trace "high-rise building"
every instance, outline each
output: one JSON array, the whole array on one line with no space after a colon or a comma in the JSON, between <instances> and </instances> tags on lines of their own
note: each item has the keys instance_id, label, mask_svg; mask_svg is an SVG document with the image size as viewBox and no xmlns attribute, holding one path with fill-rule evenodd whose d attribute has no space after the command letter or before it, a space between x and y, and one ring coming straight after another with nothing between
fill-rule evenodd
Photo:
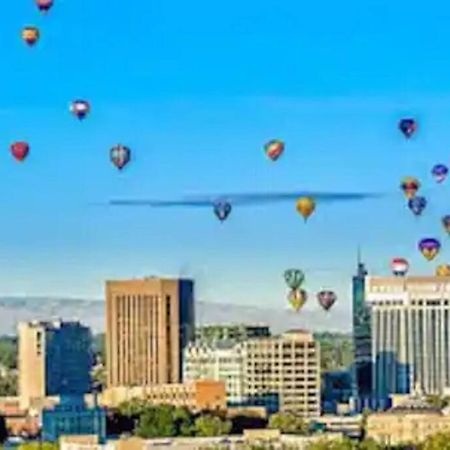
<instances>
[{"instance_id":1,"label":"high-rise building","mask_svg":"<svg viewBox=\"0 0 450 450\"><path fill-rule=\"evenodd\" d=\"M209 325L197 327L195 331L195 335L196 341L211 343L219 341L232 341L241 342L249 339L263 337L268 337L271 335L269 326L261 324L255 324L251 325L247 324L219 324L217 325Z\"/></svg>"},{"instance_id":2,"label":"high-rise building","mask_svg":"<svg viewBox=\"0 0 450 450\"><path fill-rule=\"evenodd\" d=\"M246 391L247 403L265 407L269 412L282 411L292 411L304 417L316 417L320 415L320 348L310 331L296 330L274 337L254 339L244 342Z\"/></svg>"},{"instance_id":3,"label":"high-rise building","mask_svg":"<svg viewBox=\"0 0 450 450\"><path fill-rule=\"evenodd\" d=\"M442 395L450 385L450 277L366 277L366 300L371 308L372 346L372 389L374 397L383 399L394 393L403 394L411 393L417 385L425 394Z\"/></svg>"},{"instance_id":4,"label":"high-rise building","mask_svg":"<svg viewBox=\"0 0 450 450\"><path fill-rule=\"evenodd\" d=\"M91 387L90 373L93 361L91 350L91 334L89 329L78 322L63 322L58 320L53 322L38 322L20 323L18 328L19 340L18 359L19 377L18 384L21 407L27 409L34 400L42 399L47 396L82 395L89 392Z\"/></svg>"},{"instance_id":5,"label":"high-rise building","mask_svg":"<svg viewBox=\"0 0 450 450\"><path fill-rule=\"evenodd\" d=\"M246 401L245 394L244 357L243 347L242 343L236 343L229 341L219 341L214 344L209 344L202 342L192 343L185 349L183 375L184 381L203 380L223 380L225 385L228 406L237 406L244 405Z\"/></svg>"},{"instance_id":6,"label":"high-rise building","mask_svg":"<svg viewBox=\"0 0 450 450\"><path fill-rule=\"evenodd\" d=\"M106 282L106 333L107 379L109 387L126 386L147 386L156 384L179 383L182 377L182 355L184 347L194 338L194 311L193 282L189 280L145 278L140 280L110 281Z\"/></svg>"},{"instance_id":7,"label":"high-rise building","mask_svg":"<svg viewBox=\"0 0 450 450\"><path fill-rule=\"evenodd\" d=\"M370 407L372 383L372 375L371 334L370 312L365 300L366 293L365 288L367 273L365 266L358 258L357 274L353 277L352 290L353 341L354 347L353 386L353 396L356 403L356 409L361 410L365 407Z\"/></svg>"}]
</instances>

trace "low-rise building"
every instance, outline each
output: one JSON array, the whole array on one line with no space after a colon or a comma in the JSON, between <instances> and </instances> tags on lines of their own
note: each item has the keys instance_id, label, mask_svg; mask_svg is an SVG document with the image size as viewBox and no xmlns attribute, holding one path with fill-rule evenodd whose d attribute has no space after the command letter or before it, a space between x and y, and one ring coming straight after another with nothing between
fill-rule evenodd
<instances>
[{"instance_id":1,"label":"low-rise building","mask_svg":"<svg viewBox=\"0 0 450 450\"><path fill-rule=\"evenodd\" d=\"M158 405L162 404L185 407L194 412L206 410L226 410L226 397L225 384L223 381L201 380L179 384L170 384L149 386L127 387L115 387L105 390L100 397L101 404L110 408L115 408L125 401L136 399L144 399L153 404Z\"/></svg>"}]
</instances>

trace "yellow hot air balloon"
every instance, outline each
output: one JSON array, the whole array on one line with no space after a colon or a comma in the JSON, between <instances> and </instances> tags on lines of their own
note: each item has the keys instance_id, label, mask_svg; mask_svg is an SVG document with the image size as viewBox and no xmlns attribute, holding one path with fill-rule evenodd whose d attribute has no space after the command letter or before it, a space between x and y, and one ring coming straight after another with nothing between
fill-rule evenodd
<instances>
[{"instance_id":1,"label":"yellow hot air balloon","mask_svg":"<svg viewBox=\"0 0 450 450\"><path fill-rule=\"evenodd\" d=\"M289 293L288 298L289 302L294 310L296 312L301 311L300 310L306 302L308 296L306 291L302 289L294 289Z\"/></svg>"},{"instance_id":2,"label":"yellow hot air balloon","mask_svg":"<svg viewBox=\"0 0 450 450\"><path fill-rule=\"evenodd\" d=\"M33 46L38 40L40 36L40 32L39 32L38 28L37 28L33 26L28 26L22 29L22 38L29 46Z\"/></svg>"},{"instance_id":3,"label":"yellow hot air balloon","mask_svg":"<svg viewBox=\"0 0 450 450\"><path fill-rule=\"evenodd\" d=\"M316 204L313 198L309 197L302 197L297 201L296 206L296 208L299 213L304 217L305 221L309 218L314 211L316 206Z\"/></svg>"},{"instance_id":4,"label":"yellow hot air balloon","mask_svg":"<svg viewBox=\"0 0 450 450\"><path fill-rule=\"evenodd\" d=\"M436 276L441 277L450 277L450 265L448 264L441 264L443 265L439 265L436 269Z\"/></svg>"}]
</instances>

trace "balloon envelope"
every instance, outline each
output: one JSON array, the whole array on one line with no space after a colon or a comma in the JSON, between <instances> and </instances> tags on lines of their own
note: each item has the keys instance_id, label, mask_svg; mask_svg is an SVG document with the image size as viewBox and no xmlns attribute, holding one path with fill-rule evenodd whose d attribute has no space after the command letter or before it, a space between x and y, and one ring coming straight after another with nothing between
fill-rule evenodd
<instances>
[{"instance_id":1,"label":"balloon envelope","mask_svg":"<svg viewBox=\"0 0 450 450\"><path fill-rule=\"evenodd\" d=\"M436 269L436 276L446 277L450 277L450 265L448 264L441 264L443 265L439 265Z\"/></svg>"},{"instance_id":2,"label":"balloon envelope","mask_svg":"<svg viewBox=\"0 0 450 450\"><path fill-rule=\"evenodd\" d=\"M119 144L115 146L110 150L110 158L112 163L120 170L121 170L127 165L130 160L131 156L131 152L129 148L125 146Z\"/></svg>"},{"instance_id":3,"label":"balloon envelope","mask_svg":"<svg viewBox=\"0 0 450 450\"><path fill-rule=\"evenodd\" d=\"M321 291L317 294L318 301L322 308L327 311L331 308L336 301L337 300L337 296L334 291L325 290Z\"/></svg>"},{"instance_id":4,"label":"balloon envelope","mask_svg":"<svg viewBox=\"0 0 450 450\"><path fill-rule=\"evenodd\" d=\"M391 267L392 273L396 276L405 276L409 269L409 264L407 260L403 258L393 258L391 262Z\"/></svg>"},{"instance_id":5,"label":"balloon envelope","mask_svg":"<svg viewBox=\"0 0 450 450\"><path fill-rule=\"evenodd\" d=\"M40 36L40 32L39 32L38 28L30 26L28 27L23 28L22 33L22 38L29 46L33 46L38 40Z\"/></svg>"},{"instance_id":6,"label":"balloon envelope","mask_svg":"<svg viewBox=\"0 0 450 450\"><path fill-rule=\"evenodd\" d=\"M410 118L405 118L399 121L399 128L406 138L409 138L416 132L417 128L417 123L414 119Z\"/></svg>"},{"instance_id":7,"label":"balloon envelope","mask_svg":"<svg viewBox=\"0 0 450 450\"><path fill-rule=\"evenodd\" d=\"M293 290L289 293L288 298L289 302L295 311L297 312L303 307L307 300L307 294L305 290L301 289L295 289L297 290Z\"/></svg>"},{"instance_id":8,"label":"balloon envelope","mask_svg":"<svg viewBox=\"0 0 450 450\"><path fill-rule=\"evenodd\" d=\"M52 7L54 2L53 0L36 0L36 4L38 8L41 12L45 12L49 11Z\"/></svg>"},{"instance_id":9,"label":"balloon envelope","mask_svg":"<svg viewBox=\"0 0 450 450\"><path fill-rule=\"evenodd\" d=\"M412 211L414 215L419 216L420 216L427 205L427 201L424 197L420 196L416 196L410 199L409 198L408 205L409 209Z\"/></svg>"},{"instance_id":10,"label":"balloon envelope","mask_svg":"<svg viewBox=\"0 0 450 450\"><path fill-rule=\"evenodd\" d=\"M266 154L272 161L276 161L282 154L284 151L285 145L283 141L277 140L272 140L265 144L264 149Z\"/></svg>"},{"instance_id":11,"label":"balloon envelope","mask_svg":"<svg viewBox=\"0 0 450 450\"><path fill-rule=\"evenodd\" d=\"M11 145L11 152L13 156L16 160L21 161L25 160L29 153L29 144L25 142L16 142Z\"/></svg>"},{"instance_id":12,"label":"balloon envelope","mask_svg":"<svg viewBox=\"0 0 450 450\"><path fill-rule=\"evenodd\" d=\"M410 199L414 197L417 192L420 188L420 184L419 180L413 177L405 177L401 182L400 186L406 197Z\"/></svg>"},{"instance_id":13,"label":"balloon envelope","mask_svg":"<svg viewBox=\"0 0 450 450\"><path fill-rule=\"evenodd\" d=\"M87 101L81 100L76 100L74 101L73 101L70 107L70 111L79 119L83 119L89 114L90 110L90 105Z\"/></svg>"},{"instance_id":14,"label":"balloon envelope","mask_svg":"<svg viewBox=\"0 0 450 450\"><path fill-rule=\"evenodd\" d=\"M227 219L232 210L232 206L229 202L221 201L223 202L219 202L215 203L214 208L214 212L218 219L222 222Z\"/></svg>"},{"instance_id":15,"label":"balloon envelope","mask_svg":"<svg viewBox=\"0 0 450 450\"><path fill-rule=\"evenodd\" d=\"M442 224L447 233L450 234L450 215L447 215L442 218Z\"/></svg>"},{"instance_id":16,"label":"balloon envelope","mask_svg":"<svg viewBox=\"0 0 450 450\"><path fill-rule=\"evenodd\" d=\"M284 278L288 287L292 289L297 289L301 286L304 281L305 277L304 273L301 270L297 269L289 269L284 272Z\"/></svg>"},{"instance_id":17,"label":"balloon envelope","mask_svg":"<svg viewBox=\"0 0 450 450\"><path fill-rule=\"evenodd\" d=\"M443 182L446 178L448 174L449 170L448 167L442 164L438 164L433 167L432 171L432 175L438 183Z\"/></svg>"},{"instance_id":18,"label":"balloon envelope","mask_svg":"<svg viewBox=\"0 0 450 450\"><path fill-rule=\"evenodd\" d=\"M432 238L425 238L420 241L419 242L418 247L421 252L425 258L429 261L430 261L436 257L440 250L441 246L439 240Z\"/></svg>"},{"instance_id":19,"label":"balloon envelope","mask_svg":"<svg viewBox=\"0 0 450 450\"><path fill-rule=\"evenodd\" d=\"M301 197L297 202L296 207L298 212L302 215L305 220L306 221L311 215L314 211L316 205L314 200L310 197Z\"/></svg>"}]
</instances>

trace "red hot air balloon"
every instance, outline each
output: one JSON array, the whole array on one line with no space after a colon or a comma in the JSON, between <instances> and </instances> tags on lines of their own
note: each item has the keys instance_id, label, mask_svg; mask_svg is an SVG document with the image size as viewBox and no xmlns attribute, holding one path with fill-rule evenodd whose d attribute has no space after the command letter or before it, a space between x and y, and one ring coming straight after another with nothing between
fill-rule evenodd
<instances>
[{"instance_id":1,"label":"red hot air balloon","mask_svg":"<svg viewBox=\"0 0 450 450\"><path fill-rule=\"evenodd\" d=\"M319 303L324 310L327 311L331 308L336 301L337 300L337 296L334 291L323 290L317 294L317 298Z\"/></svg>"},{"instance_id":2,"label":"red hot air balloon","mask_svg":"<svg viewBox=\"0 0 450 450\"><path fill-rule=\"evenodd\" d=\"M36 4L39 10L40 11L44 13L49 11L52 7L54 2L54 0L36 0Z\"/></svg>"},{"instance_id":3,"label":"red hot air balloon","mask_svg":"<svg viewBox=\"0 0 450 450\"><path fill-rule=\"evenodd\" d=\"M395 258L391 261L391 265L392 273L396 276L405 276L407 273L409 269L409 264L407 260L403 258Z\"/></svg>"},{"instance_id":4,"label":"red hot air balloon","mask_svg":"<svg viewBox=\"0 0 450 450\"><path fill-rule=\"evenodd\" d=\"M29 151L30 148L28 143L24 142L17 142L11 145L11 152L13 156L16 160L21 161L25 160L28 155Z\"/></svg>"},{"instance_id":5,"label":"red hot air balloon","mask_svg":"<svg viewBox=\"0 0 450 450\"><path fill-rule=\"evenodd\" d=\"M273 160L271 161L276 161L281 156L284 151L285 146L284 142L283 142L279 140L272 140L265 144L264 148L265 152L269 159Z\"/></svg>"},{"instance_id":6,"label":"red hot air balloon","mask_svg":"<svg viewBox=\"0 0 450 450\"><path fill-rule=\"evenodd\" d=\"M131 156L131 152L129 148L125 146L119 144L115 146L110 150L110 158L112 163L120 170L121 170L127 165L130 160Z\"/></svg>"}]
</instances>

